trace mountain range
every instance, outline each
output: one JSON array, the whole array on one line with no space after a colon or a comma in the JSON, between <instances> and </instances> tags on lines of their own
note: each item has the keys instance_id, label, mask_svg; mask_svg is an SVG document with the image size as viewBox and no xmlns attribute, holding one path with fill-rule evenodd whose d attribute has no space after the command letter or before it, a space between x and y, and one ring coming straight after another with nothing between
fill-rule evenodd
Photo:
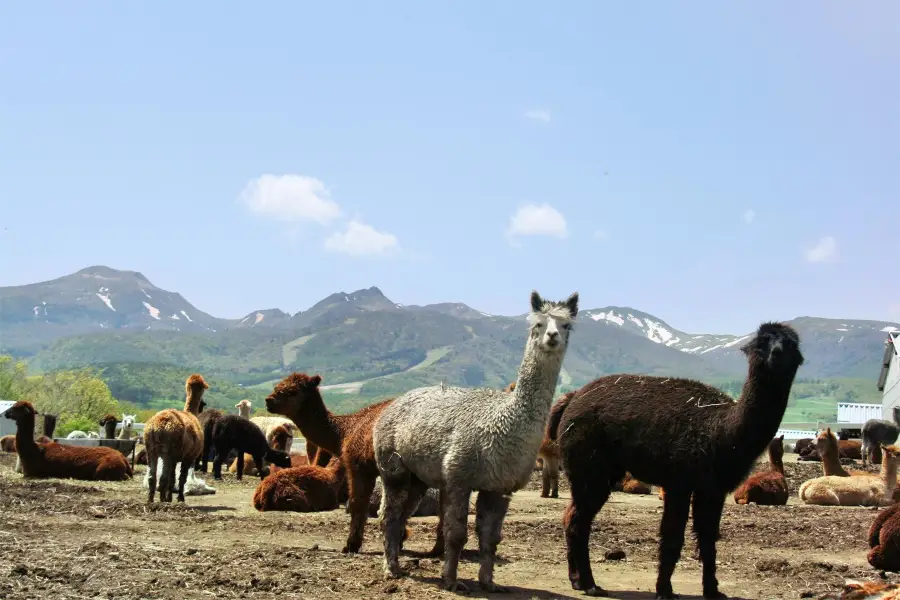
<instances>
[{"instance_id":1,"label":"mountain range","mask_svg":"<svg viewBox=\"0 0 900 600\"><path fill-rule=\"evenodd\" d=\"M305 311L291 314L273 308L254 311L239 319L220 319L198 309L179 294L158 288L139 272L93 266L51 281L0 288L0 351L24 358L37 370L123 364L166 365L213 374L246 387L267 385L294 370L322 373L329 390L373 396L443 381L451 384L501 386L514 379L525 341L524 316L493 316L457 302L408 307L391 301L376 287L329 295ZM742 378L747 365L738 348L752 334L699 334L682 331L654 316L629 307L609 306L581 311L560 379L563 387L577 387L605 373L627 372L694 377L705 380ZM852 319L828 319L802 316L789 321L799 332L806 361L798 376L806 378L860 378L877 379L886 332L900 328L897 323Z\"/></svg>"}]
</instances>

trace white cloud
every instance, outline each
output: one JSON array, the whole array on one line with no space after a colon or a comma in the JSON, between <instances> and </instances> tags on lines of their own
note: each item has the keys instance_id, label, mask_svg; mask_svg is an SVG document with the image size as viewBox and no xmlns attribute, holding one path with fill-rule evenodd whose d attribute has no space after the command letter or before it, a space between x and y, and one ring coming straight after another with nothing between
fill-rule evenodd
<instances>
[{"instance_id":1,"label":"white cloud","mask_svg":"<svg viewBox=\"0 0 900 600\"><path fill-rule=\"evenodd\" d=\"M354 219L349 222L344 232L336 232L326 238L324 242L324 248L329 251L343 253L354 257L373 256L383 256L397 253L400 249L400 245L396 236L387 232L381 232L366 224Z\"/></svg>"},{"instance_id":2,"label":"white cloud","mask_svg":"<svg viewBox=\"0 0 900 600\"><path fill-rule=\"evenodd\" d=\"M598 240L604 241L604 240L608 239L608 235L606 231L601 229L599 229L594 232L594 238Z\"/></svg>"},{"instance_id":3,"label":"white cloud","mask_svg":"<svg viewBox=\"0 0 900 600\"><path fill-rule=\"evenodd\" d=\"M750 224L754 222L756 215L755 211L752 209L748 209L743 213L742 217L745 223Z\"/></svg>"},{"instance_id":4,"label":"white cloud","mask_svg":"<svg viewBox=\"0 0 900 600\"><path fill-rule=\"evenodd\" d=\"M837 246L835 238L829 236L825 236L820 239L816 245L806 250L806 259L810 262L827 262L837 257Z\"/></svg>"},{"instance_id":5,"label":"white cloud","mask_svg":"<svg viewBox=\"0 0 900 600\"><path fill-rule=\"evenodd\" d=\"M245 187L238 198L251 212L286 221L309 221L326 224L341 215L341 210L337 203L331 200L329 191L323 182L313 177L292 174L280 175L265 174L251 181Z\"/></svg>"},{"instance_id":6,"label":"white cloud","mask_svg":"<svg viewBox=\"0 0 900 600\"><path fill-rule=\"evenodd\" d=\"M507 235L511 237L518 236L547 236L564 238L568 236L567 224L562 214L548 204L528 204L519 208L511 218L507 230Z\"/></svg>"},{"instance_id":7,"label":"white cloud","mask_svg":"<svg viewBox=\"0 0 900 600\"><path fill-rule=\"evenodd\" d=\"M544 122L550 122L552 117L551 113L547 110L541 109L531 109L524 111L523 116L528 119L533 120Z\"/></svg>"}]
</instances>

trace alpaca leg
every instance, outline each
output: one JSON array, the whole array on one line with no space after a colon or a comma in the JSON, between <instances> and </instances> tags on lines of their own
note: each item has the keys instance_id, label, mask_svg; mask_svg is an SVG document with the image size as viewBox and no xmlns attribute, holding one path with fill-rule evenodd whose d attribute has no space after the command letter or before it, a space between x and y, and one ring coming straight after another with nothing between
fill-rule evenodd
<instances>
[{"instance_id":1,"label":"alpaca leg","mask_svg":"<svg viewBox=\"0 0 900 600\"><path fill-rule=\"evenodd\" d=\"M656 586L656 599L669 599L678 597L674 594L671 582L671 578L683 547L685 529L690 509L691 490L667 489L665 494L664 509L660 529L659 564L658 576Z\"/></svg>"},{"instance_id":2,"label":"alpaca leg","mask_svg":"<svg viewBox=\"0 0 900 600\"><path fill-rule=\"evenodd\" d=\"M727 598L718 589L718 582L716 576L716 543L719 538L720 524L724 503L724 492L714 491L710 493L703 493L695 492L693 500L693 528L697 538L698 546L703 569L702 584L704 598Z\"/></svg>"},{"instance_id":3,"label":"alpaca leg","mask_svg":"<svg viewBox=\"0 0 900 600\"><path fill-rule=\"evenodd\" d=\"M181 465L178 481L177 498L178 502L185 502L185 497L184 493L190 469L190 464L185 460Z\"/></svg>"},{"instance_id":4,"label":"alpaca leg","mask_svg":"<svg viewBox=\"0 0 900 600\"><path fill-rule=\"evenodd\" d=\"M487 592L508 592L507 588L497 585L493 580L493 573L497 547L502 538L502 525L510 503L510 497L497 492L479 491L476 503L476 521L475 525L479 540L479 556L480 560L479 583L482 589Z\"/></svg>"},{"instance_id":5,"label":"alpaca leg","mask_svg":"<svg viewBox=\"0 0 900 600\"><path fill-rule=\"evenodd\" d=\"M560 458L552 458L545 461L545 465L549 463L550 483L550 498L558 498L559 466Z\"/></svg>"},{"instance_id":6,"label":"alpaca leg","mask_svg":"<svg viewBox=\"0 0 900 600\"><path fill-rule=\"evenodd\" d=\"M381 525L384 543L384 572L386 578L397 578L406 574L399 567L399 554L402 536L405 525L403 517L404 509L408 495L409 485L407 481L382 478L382 502Z\"/></svg>"},{"instance_id":7,"label":"alpaca leg","mask_svg":"<svg viewBox=\"0 0 900 600\"><path fill-rule=\"evenodd\" d=\"M444 530L444 502L445 494L442 488L439 494L438 520L436 536L434 547L425 555L429 557L438 557L443 556L445 551Z\"/></svg>"},{"instance_id":8,"label":"alpaca leg","mask_svg":"<svg viewBox=\"0 0 900 600\"><path fill-rule=\"evenodd\" d=\"M467 540L467 519L471 490L448 483L444 489L444 520L445 554L442 578L444 588L449 591L467 591L467 587L458 580L457 575L459 558Z\"/></svg>"},{"instance_id":9,"label":"alpaca leg","mask_svg":"<svg viewBox=\"0 0 900 600\"><path fill-rule=\"evenodd\" d=\"M176 462L167 455L163 457L162 471L159 485L160 489L160 501L165 502L171 502L172 498L173 479L174 471L174 463Z\"/></svg>"},{"instance_id":10,"label":"alpaca leg","mask_svg":"<svg viewBox=\"0 0 900 600\"><path fill-rule=\"evenodd\" d=\"M148 494L147 503L151 504L153 503L157 485L157 457L154 451L147 450Z\"/></svg>"},{"instance_id":11,"label":"alpaca leg","mask_svg":"<svg viewBox=\"0 0 900 600\"><path fill-rule=\"evenodd\" d=\"M543 462L542 471L542 486L541 497L546 498L550 496L551 479L550 472L549 464L549 460L545 459Z\"/></svg>"},{"instance_id":12,"label":"alpaca leg","mask_svg":"<svg viewBox=\"0 0 900 600\"><path fill-rule=\"evenodd\" d=\"M867 467L867 462L869 458L869 447L866 439L864 438L862 442L861 451L861 455L863 468Z\"/></svg>"},{"instance_id":13,"label":"alpaca leg","mask_svg":"<svg viewBox=\"0 0 900 600\"><path fill-rule=\"evenodd\" d=\"M222 479L221 471L223 462L226 457L228 453L228 449L224 448L216 447L214 460L213 461L213 475L214 479L218 480Z\"/></svg>"},{"instance_id":14,"label":"alpaca leg","mask_svg":"<svg viewBox=\"0 0 900 600\"><path fill-rule=\"evenodd\" d=\"M564 514L563 523L566 539L568 570L572 589L583 590L589 596L607 596L606 591L595 583L590 565L589 542L592 521L609 497L611 491L609 483L591 473L589 480L585 481L581 472L566 471L570 478L572 498Z\"/></svg>"},{"instance_id":15,"label":"alpaca leg","mask_svg":"<svg viewBox=\"0 0 900 600\"><path fill-rule=\"evenodd\" d=\"M236 458L237 464L236 478L238 481L242 480L242 477L244 469L244 451L239 451Z\"/></svg>"},{"instance_id":16,"label":"alpaca leg","mask_svg":"<svg viewBox=\"0 0 900 600\"><path fill-rule=\"evenodd\" d=\"M365 524L368 518L368 510L369 502L377 477L377 473L371 473L363 470L351 460L345 462L347 469L349 493L348 507L351 514L350 528L346 544L342 551L344 553L357 553L361 548L363 540Z\"/></svg>"}]
</instances>

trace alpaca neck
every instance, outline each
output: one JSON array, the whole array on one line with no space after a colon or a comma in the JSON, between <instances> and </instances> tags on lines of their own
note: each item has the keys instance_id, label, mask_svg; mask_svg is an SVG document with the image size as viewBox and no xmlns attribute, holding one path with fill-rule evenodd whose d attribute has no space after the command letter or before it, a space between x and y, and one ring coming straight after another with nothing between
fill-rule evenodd
<instances>
[{"instance_id":1,"label":"alpaca neck","mask_svg":"<svg viewBox=\"0 0 900 600\"><path fill-rule=\"evenodd\" d=\"M749 366L747 379L743 386L740 400L732 407L726 421L726 431L731 447L753 449L753 461L773 438L781 421L788 402L793 377L779 376L773 373L757 360L752 360Z\"/></svg>"},{"instance_id":2,"label":"alpaca neck","mask_svg":"<svg viewBox=\"0 0 900 600\"><path fill-rule=\"evenodd\" d=\"M530 424L533 422L538 423L542 432L553 401L553 398L565 353L564 351L551 354L539 351L534 341L529 338L519 370L515 389L510 398L500 406L497 416L497 422L509 423L518 421Z\"/></svg>"},{"instance_id":3,"label":"alpaca neck","mask_svg":"<svg viewBox=\"0 0 900 600\"><path fill-rule=\"evenodd\" d=\"M770 469L773 471L780 473L784 476L784 468L782 458L775 455L770 448L768 457L769 461Z\"/></svg>"},{"instance_id":4,"label":"alpaca neck","mask_svg":"<svg viewBox=\"0 0 900 600\"><path fill-rule=\"evenodd\" d=\"M887 452L883 451L882 466L882 477L887 493L892 493L896 486L897 476L897 460Z\"/></svg>"},{"instance_id":5,"label":"alpaca neck","mask_svg":"<svg viewBox=\"0 0 900 600\"><path fill-rule=\"evenodd\" d=\"M37 445L34 439L35 421L33 414L24 417L17 421L16 442L16 450L19 454L31 452L37 449Z\"/></svg>"},{"instance_id":6,"label":"alpaca neck","mask_svg":"<svg viewBox=\"0 0 900 600\"><path fill-rule=\"evenodd\" d=\"M842 466L839 459L839 450L835 440L831 440L832 443L828 443L823 449L821 456L824 474L827 476L831 475L840 476L849 476L849 474Z\"/></svg>"},{"instance_id":7,"label":"alpaca neck","mask_svg":"<svg viewBox=\"0 0 900 600\"><path fill-rule=\"evenodd\" d=\"M314 398L307 398L292 410L291 414L287 415L299 428L305 439L335 455L339 455L344 435L343 426L343 417L334 415L328 410L317 390Z\"/></svg>"},{"instance_id":8,"label":"alpaca neck","mask_svg":"<svg viewBox=\"0 0 900 600\"><path fill-rule=\"evenodd\" d=\"M121 430L119 435L119 439L127 440L131 439L132 431L131 425L127 427L123 426L122 430Z\"/></svg>"},{"instance_id":9,"label":"alpaca neck","mask_svg":"<svg viewBox=\"0 0 900 600\"><path fill-rule=\"evenodd\" d=\"M184 411L194 414L195 416L199 414L199 408L204 392L203 388L198 385L198 389L190 388L186 396L186 399L184 407Z\"/></svg>"}]
</instances>

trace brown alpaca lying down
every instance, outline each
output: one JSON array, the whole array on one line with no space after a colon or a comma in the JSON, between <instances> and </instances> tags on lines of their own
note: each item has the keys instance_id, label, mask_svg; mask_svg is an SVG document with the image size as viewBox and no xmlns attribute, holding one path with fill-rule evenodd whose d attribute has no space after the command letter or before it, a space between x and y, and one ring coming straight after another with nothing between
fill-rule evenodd
<instances>
[{"instance_id":1,"label":"brown alpaca lying down","mask_svg":"<svg viewBox=\"0 0 900 600\"><path fill-rule=\"evenodd\" d=\"M17 437L16 444L24 476L28 478L43 478L50 477L86 480L99 480L120 481L133 477L132 467L119 451L109 447L83 447L62 445L55 442L45 443L36 443L33 438L36 411L30 402L20 400L3 414L7 418L17 422Z\"/></svg>"},{"instance_id":2,"label":"brown alpaca lying down","mask_svg":"<svg viewBox=\"0 0 900 600\"><path fill-rule=\"evenodd\" d=\"M838 600L900 600L900 584L879 582L863 582L851 580L847 580L843 591Z\"/></svg>"},{"instance_id":3,"label":"brown alpaca lying down","mask_svg":"<svg viewBox=\"0 0 900 600\"><path fill-rule=\"evenodd\" d=\"M631 494L651 494L651 486L634 478L630 472L626 472L625 476L620 482L613 486L613 490Z\"/></svg>"},{"instance_id":4,"label":"brown alpaca lying down","mask_svg":"<svg viewBox=\"0 0 900 600\"><path fill-rule=\"evenodd\" d=\"M870 565L876 569L894 572L900 571L900 504L895 503L878 513L871 526L868 535L868 542L870 549L867 558Z\"/></svg>"},{"instance_id":5,"label":"brown alpaca lying down","mask_svg":"<svg viewBox=\"0 0 900 600\"><path fill-rule=\"evenodd\" d=\"M15 435L7 435L0 438L0 451L7 452L16 452Z\"/></svg>"},{"instance_id":6,"label":"brown alpaca lying down","mask_svg":"<svg viewBox=\"0 0 900 600\"><path fill-rule=\"evenodd\" d=\"M783 435L773 439L770 443L768 448L769 470L756 473L747 478L734 493L734 499L737 504L743 504L755 503L759 505L787 505L789 494L784 474L783 459Z\"/></svg>"},{"instance_id":7,"label":"brown alpaca lying down","mask_svg":"<svg viewBox=\"0 0 900 600\"><path fill-rule=\"evenodd\" d=\"M281 469L261 481L254 494L253 505L258 511L280 511L311 512L328 511L338 508L340 489L345 480L345 471L339 459L333 458L327 467L309 466L311 465Z\"/></svg>"}]
</instances>

